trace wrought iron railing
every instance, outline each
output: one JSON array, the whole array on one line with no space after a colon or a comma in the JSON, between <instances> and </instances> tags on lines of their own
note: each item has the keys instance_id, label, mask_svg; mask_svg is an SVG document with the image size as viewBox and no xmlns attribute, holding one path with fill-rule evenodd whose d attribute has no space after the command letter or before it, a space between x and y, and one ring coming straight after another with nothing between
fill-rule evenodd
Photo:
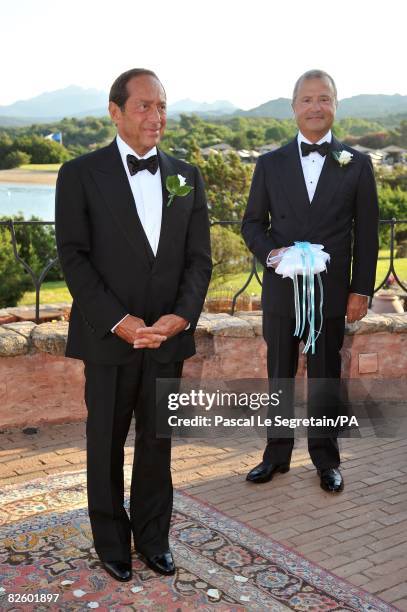
<instances>
[{"instance_id":1,"label":"wrought iron railing","mask_svg":"<svg viewBox=\"0 0 407 612\"><path fill-rule=\"evenodd\" d=\"M13 253L16 261L20 263L32 280L35 291L35 317L37 324L40 320L40 295L41 287L50 269L58 262L58 258L50 258L40 273L36 274L32 268L18 253L18 245L16 237L15 226L20 225L36 225L53 226L55 222L49 221L18 221L12 219L0 221L0 226L6 226L10 232ZM395 231L396 225L407 224L407 219L392 219L388 220L380 220L380 225L390 225L390 245L389 266L386 274L382 282L375 288L374 292L376 292L384 286L392 275L395 283L407 294L407 287L399 277L394 266L396 244L395 237ZM249 285L252 279L255 278L261 287L262 282L258 272L255 257L252 257L251 264L251 268L245 281L242 287L236 291L232 299L231 310L231 315L235 311L237 300ZM213 225L228 226L233 225L240 225L240 221L215 221L210 224Z\"/></svg>"}]
</instances>

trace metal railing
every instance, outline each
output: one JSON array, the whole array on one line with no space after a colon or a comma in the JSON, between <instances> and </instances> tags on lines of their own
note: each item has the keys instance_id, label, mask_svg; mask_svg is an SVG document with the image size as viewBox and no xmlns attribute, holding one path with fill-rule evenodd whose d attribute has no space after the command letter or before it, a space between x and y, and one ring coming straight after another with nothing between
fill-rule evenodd
<instances>
[{"instance_id":1,"label":"metal railing","mask_svg":"<svg viewBox=\"0 0 407 612\"><path fill-rule=\"evenodd\" d=\"M40 295L41 287L49 271L58 261L58 257L49 259L44 267L39 274L36 274L29 264L19 255L15 230L15 226L20 225L36 225L53 226L56 222L48 221L15 221L11 219L0 221L0 226L6 226L10 232L12 248L15 260L21 264L24 269L31 278L35 291L35 319L38 324L40 320ZM396 244L395 241L395 231L396 225L403 224L407 224L407 219L393 219L387 220L380 220L380 225L390 225L390 244L389 267L383 280L374 290L375 293L385 285L392 275L395 283L407 294L407 287L398 276L394 266ZM232 299L231 314L233 315L235 311L237 300L249 285L252 279L255 278L261 287L262 282L258 272L255 258L253 255L251 263L251 267L246 280L241 288L237 290ZM235 225L240 225L240 221L212 221L211 226L218 225L222 226Z\"/></svg>"}]
</instances>

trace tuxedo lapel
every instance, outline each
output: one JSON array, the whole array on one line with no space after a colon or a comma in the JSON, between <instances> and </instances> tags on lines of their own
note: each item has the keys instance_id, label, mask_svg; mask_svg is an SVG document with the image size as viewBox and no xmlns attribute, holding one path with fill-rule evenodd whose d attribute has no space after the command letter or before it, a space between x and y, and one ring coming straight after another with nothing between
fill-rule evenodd
<instances>
[{"instance_id":1,"label":"tuxedo lapel","mask_svg":"<svg viewBox=\"0 0 407 612\"><path fill-rule=\"evenodd\" d=\"M100 189L105 201L109 208L111 213L116 220L131 246L136 250L138 255L140 255L140 246L144 252L151 267L155 258L139 217L134 199L116 142L114 140L106 150L106 154L104 158L98 162L98 166L92 171L94 178Z\"/></svg>"},{"instance_id":2,"label":"tuxedo lapel","mask_svg":"<svg viewBox=\"0 0 407 612\"><path fill-rule=\"evenodd\" d=\"M166 249L171 247L171 241L175 237L177 229L177 221L176 198L169 207L167 203L170 195L166 187L166 183L167 177L178 173L175 160L173 160L163 152L157 149L162 185L162 217L160 235L155 263L155 266L159 265L160 260L165 256Z\"/></svg>"},{"instance_id":3,"label":"tuxedo lapel","mask_svg":"<svg viewBox=\"0 0 407 612\"><path fill-rule=\"evenodd\" d=\"M302 226L309 217L310 209L310 203L300 159L298 148L297 137L292 142L287 145L282 153L280 161L280 166L282 182L282 186L291 207L293 213L301 224Z\"/></svg>"},{"instance_id":4,"label":"tuxedo lapel","mask_svg":"<svg viewBox=\"0 0 407 612\"><path fill-rule=\"evenodd\" d=\"M333 156L331 151L337 151L344 147L333 136L330 150L327 155L320 175L315 193L310 206L310 220L308 229L310 229L319 222L325 211L329 206L331 201L340 185L346 173L346 168L340 166Z\"/></svg>"},{"instance_id":5,"label":"tuxedo lapel","mask_svg":"<svg viewBox=\"0 0 407 612\"><path fill-rule=\"evenodd\" d=\"M170 206L167 206L169 195L166 185L167 177L178 173L176 161L172 159L163 152L157 149L162 188L162 216L159 242L156 256L155 257L140 220L129 183L116 142L114 140L106 150L105 156L99 160L97 165L92 171L95 180L100 189L105 201L131 246L140 254L140 247L143 249L150 267L157 266L160 260L164 259L166 250L171 247L171 241L175 239L177 232L177 197Z\"/></svg>"},{"instance_id":6,"label":"tuxedo lapel","mask_svg":"<svg viewBox=\"0 0 407 612\"><path fill-rule=\"evenodd\" d=\"M282 184L293 213L307 232L311 230L320 220L340 185L345 175L346 168L342 168L334 158L331 152L343 149L340 142L332 137L331 149L326 157L312 202L310 203L299 154L297 138L286 146L280 161L281 167Z\"/></svg>"}]
</instances>

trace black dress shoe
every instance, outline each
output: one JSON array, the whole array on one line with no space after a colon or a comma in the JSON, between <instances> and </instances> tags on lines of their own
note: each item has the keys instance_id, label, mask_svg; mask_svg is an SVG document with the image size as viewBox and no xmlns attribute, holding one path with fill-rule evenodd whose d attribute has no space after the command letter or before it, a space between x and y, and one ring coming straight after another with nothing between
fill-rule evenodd
<instances>
[{"instance_id":1,"label":"black dress shoe","mask_svg":"<svg viewBox=\"0 0 407 612\"><path fill-rule=\"evenodd\" d=\"M290 468L288 464L277 465L275 464L266 464L262 462L254 468L247 474L246 479L247 481L255 483L264 483L270 481L275 473L279 472L284 473L288 472Z\"/></svg>"},{"instance_id":2,"label":"black dress shoe","mask_svg":"<svg viewBox=\"0 0 407 612\"><path fill-rule=\"evenodd\" d=\"M131 563L129 563L118 561L102 561L102 565L105 570L114 578L119 581L126 582L131 580L132 576L132 568Z\"/></svg>"},{"instance_id":3,"label":"black dress shoe","mask_svg":"<svg viewBox=\"0 0 407 612\"><path fill-rule=\"evenodd\" d=\"M144 560L147 566L156 572L165 575L171 575L175 574L176 567L170 550L163 552L165 553L155 555L150 557L144 556Z\"/></svg>"},{"instance_id":4,"label":"black dress shoe","mask_svg":"<svg viewBox=\"0 0 407 612\"><path fill-rule=\"evenodd\" d=\"M344 483L343 478L338 468L329 468L321 470L318 469L318 473L320 477L320 485L323 490L330 492L341 492L344 488Z\"/></svg>"}]
</instances>

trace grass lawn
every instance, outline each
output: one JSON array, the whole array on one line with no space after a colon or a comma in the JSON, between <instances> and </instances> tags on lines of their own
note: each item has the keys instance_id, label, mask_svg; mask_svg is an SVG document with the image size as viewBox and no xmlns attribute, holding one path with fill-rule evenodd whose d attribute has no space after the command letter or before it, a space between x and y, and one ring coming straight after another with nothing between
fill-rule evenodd
<instances>
[{"instance_id":1,"label":"grass lawn","mask_svg":"<svg viewBox=\"0 0 407 612\"><path fill-rule=\"evenodd\" d=\"M58 172L59 168L61 167L61 163L55 163L53 164L25 164L20 166L21 169L26 170L33 171L54 172Z\"/></svg>"},{"instance_id":2,"label":"grass lawn","mask_svg":"<svg viewBox=\"0 0 407 612\"><path fill-rule=\"evenodd\" d=\"M228 278L217 280L211 283L209 292L213 294L229 292L233 294L244 285L248 277L248 271L231 275ZM375 286L378 286L383 280L388 272L390 250L380 250L376 273L376 281ZM400 258L395 260L394 266L397 274L401 281L407 284L407 258ZM250 295L261 295L261 288L256 278L252 278L250 283L244 292ZM261 267L259 267L259 275L261 279Z\"/></svg>"},{"instance_id":3,"label":"grass lawn","mask_svg":"<svg viewBox=\"0 0 407 612\"><path fill-rule=\"evenodd\" d=\"M40 294L40 304L62 302L68 302L72 300L71 296L64 281L52 281L43 283ZM35 291L30 291L25 293L19 302L19 305L28 305L35 304Z\"/></svg>"},{"instance_id":4,"label":"grass lawn","mask_svg":"<svg viewBox=\"0 0 407 612\"><path fill-rule=\"evenodd\" d=\"M59 302L68 302L72 299L64 281L52 281L43 283L40 295L41 304ZM222 293L229 292L234 293L243 286L248 276L248 273L243 272L236 274L230 275L227 279L217 280L211 283L210 290L210 294ZM376 278L376 286L383 280L387 272L389 264L389 250L381 250L379 256ZM401 280L407 283L407 258L395 259L395 268L398 275ZM260 295L261 289L256 279L254 278L244 292L250 295ZM19 302L20 305L29 305L35 303L35 292L31 291L25 293Z\"/></svg>"}]
</instances>

